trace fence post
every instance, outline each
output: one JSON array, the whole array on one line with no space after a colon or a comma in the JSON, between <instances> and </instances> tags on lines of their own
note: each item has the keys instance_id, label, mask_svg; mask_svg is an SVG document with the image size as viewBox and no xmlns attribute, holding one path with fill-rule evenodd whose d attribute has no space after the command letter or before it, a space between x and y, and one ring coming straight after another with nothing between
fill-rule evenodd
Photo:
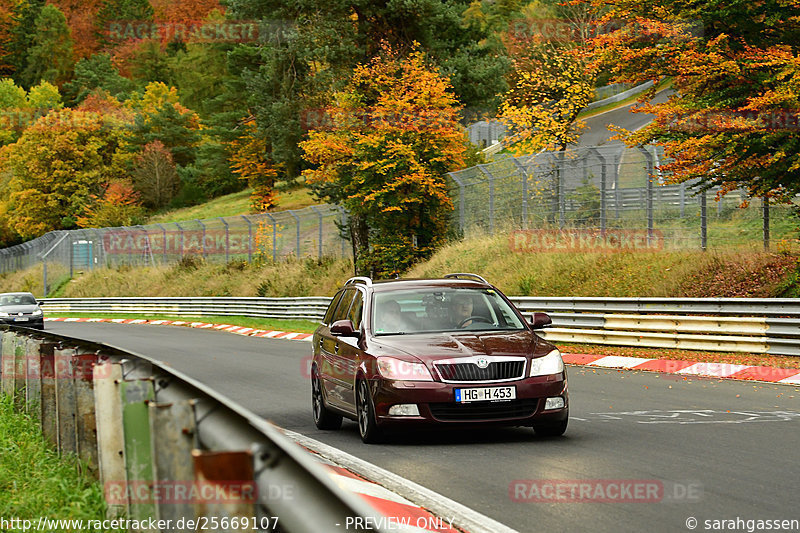
<instances>
[{"instance_id":1,"label":"fence post","mask_svg":"<svg viewBox=\"0 0 800 533\"><path fill-rule=\"evenodd\" d=\"M296 225L296 256L299 260L301 254L300 231L300 219L296 214L294 210L289 210L290 215L295 219Z\"/></svg>"},{"instance_id":2,"label":"fence post","mask_svg":"<svg viewBox=\"0 0 800 533\"><path fill-rule=\"evenodd\" d=\"M246 215L241 215L242 218L247 222L248 226L248 262L252 264L252 223Z\"/></svg>"},{"instance_id":3,"label":"fence post","mask_svg":"<svg viewBox=\"0 0 800 533\"><path fill-rule=\"evenodd\" d=\"M765 251L769 251L770 243L770 216L769 201L769 197L765 195L762 200L763 214L763 245Z\"/></svg>"},{"instance_id":4,"label":"fence post","mask_svg":"<svg viewBox=\"0 0 800 533\"><path fill-rule=\"evenodd\" d=\"M453 172L448 172L448 175L455 181L459 188L459 231L462 236L464 232L465 219L464 221L465 213L465 184L461 180L457 178Z\"/></svg>"},{"instance_id":5,"label":"fence post","mask_svg":"<svg viewBox=\"0 0 800 533\"><path fill-rule=\"evenodd\" d=\"M654 227L653 214L653 155L642 146L637 147L644 156L645 156L647 164L646 199L647 223L647 242L648 246L650 248L652 239Z\"/></svg>"},{"instance_id":6,"label":"fence post","mask_svg":"<svg viewBox=\"0 0 800 533\"><path fill-rule=\"evenodd\" d=\"M485 168L486 165L481 164L477 166L481 171L487 178L489 182L489 229L490 235L494 235L494 177L489 170Z\"/></svg>"},{"instance_id":7,"label":"fence post","mask_svg":"<svg viewBox=\"0 0 800 533\"><path fill-rule=\"evenodd\" d=\"M701 221L701 249L706 252L707 246L707 206L706 191L702 190L700 193Z\"/></svg>"},{"instance_id":8,"label":"fence post","mask_svg":"<svg viewBox=\"0 0 800 533\"><path fill-rule=\"evenodd\" d=\"M277 223L273 216L268 213L263 213L268 217L272 223L273 232L272 243L272 257L273 263L276 262L276 251L277 229Z\"/></svg>"},{"instance_id":9,"label":"fence post","mask_svg":"<svg viewBox=\"0 0 800 533\"><path fill-rule=\"evenodd\" d=\"M685 215L685 192L686 186L685 182L681 182L679 186L679 194L680 216L682 219Z\"/></svg>"},{"instance_id":10,"label":"fence post","mask_svg":"<svg viewBox=\"0 0 800 533\"><path fill-rule=\"evenodd\" d=\"M205 258L206 256L206 244L205 240L206 236L206 227L202 220L196 220L199 225L201 226L202 230L201 244L202 248L202 257Z\"/></svg>"},{"instance_id":11,"label":"fence post","mask_svg":"<svg viewBox=\"0 0 800 533\"><path fill-rule=\"evenodd\" d=\"M227 221L226 221L224 217L219 217L219 221L220 219L225 227L226 244L225 259L226 265L229 261L229 225Z\"/></svg>"},{"instance_id":12,"label":"fence post","mask_svg":"<svg viewBox=\"0 0 800 533\"><path fill-rule=\"evenodd\" d=\"M601 235L605 238L606 230L606 219L607 215L606 190L607 175L606 166L606 158L595 148L593 147L589 149L589 154L594 154L600 162L601 166L600 201Z\"/></svg>"},{"instance_id":13,"label":"fence post","mask_svg":"<svg viewBox=\"0 0 800 533\"><path fill-rule=\"evenodd\" d=\"M178 222L174 222L175 226L179 229L180 247L180 259L182 259L184 255L184 230L180 224Z\"/></svg>"},{"instance_id":14,"label":"fence post","mask_svg":"<svg viewBox=\"0 0 800 533\"><path fill-rule=\"evenodd\" d=\"M522 175L522 228L527 230L528 206L528 174L524 166L519 161L517 157L513 157L512 159Z\"/></svg>"}]
</instances>

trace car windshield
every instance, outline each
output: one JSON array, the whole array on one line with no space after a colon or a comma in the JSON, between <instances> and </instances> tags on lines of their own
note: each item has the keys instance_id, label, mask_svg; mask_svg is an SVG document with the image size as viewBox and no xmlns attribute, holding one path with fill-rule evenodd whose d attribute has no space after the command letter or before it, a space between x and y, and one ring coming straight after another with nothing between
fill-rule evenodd
<instances>
[{"instance_id":1,"label":"car windshield","mask_svg":"<svg viewBox=\"0 0 800 533\"><path fill-rule=\"evenodd\" d=\"M20 295L16 294L7 294L0 296L0 306L27 305L36 305L36 300L32 295L24 294Z\"/></svg>"},{"instance_id":2,"label":"car windshield","mask_svg":"<svg viewBox=\"0 0 800 533\"><path fill-rule=\"evenodd\" d=\"M482 288L441 288L437 287L412 290L402 290L376 293L373 300L372 329L376 335L393 335L453 331L522 330L525 326L511 307L494 289Z\"/></svg>"}]
</instances>

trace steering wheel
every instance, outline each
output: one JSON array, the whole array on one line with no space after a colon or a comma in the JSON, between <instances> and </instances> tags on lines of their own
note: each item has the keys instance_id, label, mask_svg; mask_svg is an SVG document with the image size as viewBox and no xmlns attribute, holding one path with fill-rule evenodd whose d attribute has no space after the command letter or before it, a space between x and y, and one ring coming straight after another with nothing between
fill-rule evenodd
<instances>
[{"instance_id":1,"label":"steering wheel","mask_svg":"<svg viewBox=\"0 0 800 533\"><path fill-rule=\"evenodd\" d=\"M492 322L491 320L483 316L471 316L462 320L457 326L459 329L464 327L467 322L473 321L477 321L491 324Z\"/></svg>"}]
</instances>

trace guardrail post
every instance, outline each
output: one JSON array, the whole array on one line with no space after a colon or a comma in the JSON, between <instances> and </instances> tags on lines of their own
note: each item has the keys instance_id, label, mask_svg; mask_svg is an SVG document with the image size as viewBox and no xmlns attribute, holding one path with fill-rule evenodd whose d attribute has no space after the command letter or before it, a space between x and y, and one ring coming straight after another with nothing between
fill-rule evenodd
<instances>
[{"instance_id":1,"label":"guardrail post","mask_svg":"<svg viewBox=\"0 0 800 533\"><path fill-rule=\"evenodd\" d=\"M25 396L26 410L40 425L42 417L41 386L41 366L40 349L42 342L40 339L28 338L27 343L27 350L25 376Z\"/></svg>"},{"instance_id":2,"label":"guardrail post","mask_svg":"<svg viewBox=\"0 0 800 533\"><path fill-rule=\"evenodd\" d=\"M156 516L156 507L151 498L150 486L154 480L152 458L152 450L148 403L154 399L153 382L147 378L138 380L121 382L122 423L125 445L126 493L134 495L128 502L128 517L137 520L144 520Z\"/></svg>"},{"instance_id":3,"label":"guardrail post","mask_svg":"<svg viewBox=\"0 0 800 533\"><path fill-rule=\"evenodd\" d=\"M156 483L177 482L179 486L187 486L195 480L194 464L191 459L193 450L196 446L196 433L194 413L191 403L187 401L172 403L162 403L150 402L149 407L149 415ZM159 520L169 519L174 523L181 518L196 516L194 503L190 498L182 501L176 499L169 501L157 501Z\"/></svg>"},{"instance_id":4,"label":"guardrail post","mask_svg":"<svg viewBox=\"0 0 800 533\"><path fill-rule=\"evenodd\" d=\"M72 377L74 382L76 401L76 432L78 455L88 466L91 472L97 474L98 468L97 431L93 379L93 369L99 360L99 355L95 352L75 354L72 360Z\"/></svg>"},{"instance_id":5,"label":"guardrail post","mask_svg":"<svg viewBox=\"0 0 800 533\"><path fill-rule=\"evenodd\" d=\"M72 377L72 357L75 350L70 348L66 349L61 348L54 351L54 370L56 411L58 431L58 450L60 454L77 454L76 411L76 396L74 384Z\"/></svg>"},{"instance_id":6,"label":"guardrail post","mask_svg":"<svg viewBox=\"0 0 800 533\"><path fill-rule=\"evenodd\" d=\"M41 424L43 434L47 440L51 443L54 448L58 449L59 433L56 388L55 357L55 351L58 346L56 343L43 343L40 347L41 391L41 411L42 413Z\"/></svg>"},{"instance_id":7,"label":"guardrail post","mask_svg":"<svg viewBox=\"0 0 800 533\"><path fill-rule=\"evenodd\" d=\"M93 371L95 411L97 430L98 461L100 478L108 505L107 518L114 518L123 514L127 508L122 502L126 500L127 475L125 465L125 444L123 428L120 422L122 411L121 397L122 365L105 362L94 366Z\"/></svg>"},{"instance_id":8,"label":"guardrail post","mask_svg":"<svg viewBox=\"0 0 800 533\"><path fill-rule=\"evenodd\" d=\"M16 335L13 331L7 330L2 333L2 339L0 369L0 393L13 397L14 391L14 378L15 368L14 364L15 358L14 354L15 350Z\"/></svg>"},{"instance_id":9,"label":"guardrail post","mask_svg":"<svg viewBox=\"0 0 800 533\"><path fill-rule=\"evenodd\" d=\"M244 518L256 516L256 503L258 496L256 488L253 457L251 451L216 451L206 452L195 449L192 453L197 483L223 487L232 482L236 483L241 489L241 497L236 499L230 496L226 500L220 501L216 498L210 500L204 500L198 505L197 516L210 518L222 516ZM226 492L230 493L234 491L219 491L220 494ZM247 491L248 486L252 489Z\"/></svg>"}]
</instances>

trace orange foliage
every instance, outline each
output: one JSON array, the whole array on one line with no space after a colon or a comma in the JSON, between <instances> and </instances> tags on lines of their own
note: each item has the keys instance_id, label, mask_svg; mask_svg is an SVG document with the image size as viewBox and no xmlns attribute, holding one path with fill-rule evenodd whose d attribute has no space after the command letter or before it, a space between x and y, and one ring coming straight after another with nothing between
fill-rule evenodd
<instances>
[{"instance_id":1,"label":"orange foliage","mask_svg":"<svg viewBox=\"0 0 800 533\"><path fill-rule=\"evenodd\" d=\"M256 213L265 212L275 207L274 187L277 171L274 165L267 157L266 152L267 148L265 139L258 131L252 118L245 122L246 133L231 143L232 152L230 157L231 167L241 178L246 180L253 189L251 196L251 212Z\"/></svg>"},{"instance_id":2,"label":"orange foliage","mask_svg":"<svg viewBox=\"0 0 800 533\"><path fill-rule=\"evenodd\" d=\"M96 36L96 29L94 25L95 16L99 10L102 0L50 0L49 3L59 8L64 14L71 32L71 36L73 40L74 59L77 60L91 56L98 50L99 46Z\"/></svg>"}]
</instances>

